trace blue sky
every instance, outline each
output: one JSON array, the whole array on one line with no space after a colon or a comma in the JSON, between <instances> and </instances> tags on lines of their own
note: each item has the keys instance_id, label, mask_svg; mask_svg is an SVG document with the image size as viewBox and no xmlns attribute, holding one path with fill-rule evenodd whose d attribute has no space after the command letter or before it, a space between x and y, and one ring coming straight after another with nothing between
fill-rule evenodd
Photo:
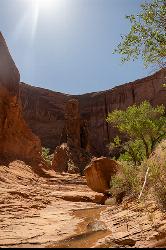
<instances>
[{"instance_id":1,"label":"blue sky","mask_svg":"<svg viewBox=\"0 0 166 250\"><path fill-rule=\"evenodd\" d=\"M129 14L137 13L143 0L44 0L40 4L39 0L0 0L0 29L6 40L11 53L18 67L21 74L21 80L32 85L67 93L78 94L109 89L117 85L138 79L151 74L151 69L145 69L141 61L133 62L122 65L120 61L120 56L111 54L120 41L120 35L128 32L130 27L128 22L124 17Z\"/></svg>"}]
</instances>

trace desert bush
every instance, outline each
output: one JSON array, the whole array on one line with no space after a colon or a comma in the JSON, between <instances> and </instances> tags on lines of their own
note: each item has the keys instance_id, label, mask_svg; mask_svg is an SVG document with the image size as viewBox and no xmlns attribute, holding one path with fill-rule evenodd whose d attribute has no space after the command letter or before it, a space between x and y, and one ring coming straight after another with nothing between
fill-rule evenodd
<instances>
[{"instance_id":1,"label":"desert bush","mask_svg":"<svg viewBox=\"0 0 166 250\"><path fill-rule=\"evenodd\" d=\"M166 210L166 162L163 164L157 164L154 162L150 162L152 163L149 163L150 172L149 173L148 186L152 187L154 195L155 195L156 199L157 200L159 205L162 209Z\"/></svg>"},{"instance_id":2,"label":"desert bush","mask_svg":"<svg viewBox=\"0 0 166 250\"><path fill-rule=\"evenodd\" d=\"M53 158L53 154L50 153L50 149L48 148L43 147L42 150L42 156L44 160L45 160L48 165L51 165Z\"/></svg>"},{"instance_id":3,"label":"desert bush","mask_svg":"<svg viewBox=\"0 0 166 250\"><path fill-rule=\"evenodd\" d=\"M147 166L148 166L150 170L148 178L148 186L150 186L153 190L153 192L157 200L159 205L164 209L166 209L166 140L163 140L158 146L154 152L149 160L147 160Z\"/></svg>"},{"instance_id":4,"label":"desert bush","mask_svg":"<svg viewBox=\"0 0 166 250\"><path fill-rule=\"evenodd\" d=\"M122 163L121 161L121 169L117 175L113 176L110 185L110 194L116 197L117 197L121 194L127 195L135 197L137 198L141 188L141 184L139 176L139 167L137 167L131 164L124 162Z\"/></svg>"},{"instance_id":5,"label":"desert bush","mask_svg":"<svg viewBox=\"0 0 166 250\"><path fill-rule=\"evenodd\" d=\"M131 195L139 199L144 200L150 197L154 197L157 202L160 208L166 210L166 140L163 140L157 147L149 159L144 160L144 161L140 166L136 166L128 163L127 162L122 164L122 169L119 174L112 179L111 186L111 191L113 195L117 196L120 192L124 192L128 195Z\"/></svg>"}]
</instances>

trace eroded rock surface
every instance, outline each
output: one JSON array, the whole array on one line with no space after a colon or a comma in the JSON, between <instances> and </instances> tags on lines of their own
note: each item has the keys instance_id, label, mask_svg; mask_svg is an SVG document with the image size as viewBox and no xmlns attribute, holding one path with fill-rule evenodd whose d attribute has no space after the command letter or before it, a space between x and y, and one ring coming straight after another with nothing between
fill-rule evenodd
<instances>
[{"instance_id":1,"label":"eroded rock surface","mask_svg":"<svg viewBox=\"0 0 166 250\"><path fill-rule=\"evenodd\" d=\"M73 147L80 148L81 146L80 128L81 124L80 112L79 101L76 99L72 99L68 101L66 105L65 118L65 126L66 130L67 144L69 147Z\"/></svg>"},{"instance_id":2,"label":"eroded rock surface","mask_svg":"<svg viewBox=\"0 0 166 250\"><path fill-rule=\"evenodd\" d=\"M83 173L83 171L85 167L89 162L90 161L90 157L88 153L83 149L75 147L70 147L66 144L65 143L60 146L57 147L54 153L54 159L53 157L52 167L56 172L60 172L60 173L64 172L73 173Z\"/></svg>"},{"instance_id":3,"label":"eroded rock surface","mask_svg":"<svg viewBox=\"0 0 166 250\"><path fill-rule=\"evenodd\" d=\"M57 174L53 171L47 172L47 177L46 179L39 176L33 172L31 167L20 161L15 161L10 164L9 167L4 166L0 166L0 243L0 247L41 247L46 246L75 234L77 228L77 224L81 223L81 219L73 215L74 210L97 208L102 206L96 204L101 202L103 196L91 191L86 185L86 180L78 175L62 174L64 175Z\"/></svg>"},{"instance_id":4,"label":"eroded rock surface","mask_svg":"<svg viewBox=\"0 0 166 250\"><path fill-rule=\"evenodd\" d=\"M52 164L52 168L57 172L63 173L64 172L68 172L68 160L69 162L68 153L68 149L67 144L62 144L62 145L57 147L54 153L54 156Z\"/></svg>"},{"instance_id":5,"label":"eroded rock surface","mask_svg":"<svg viewBox=\"0 0 166 250\"><path fill-rule=\"evenodd\" d=\"M116 173L118 170L118 163L115 161L105 157L100 157L102 158L96 158L92 159L91 163L86 168L84 171L86 177L87 183L87 184L92 190L96 192L101 193L107 194L109 192L110 186L111 177L116 174Z\"/></svg>"},{"instance_id":6,"label":"eroded rock surface","mask_svg":"<svg viewBox=\"0 0 166 250\"><path fill-rule=\"evenodd\" d=\"M166 216L156 205L152 200L139 203L125 200L120 206L101 206L100 203L103 198L103 194L98 194L92 191L87 187L85 178L78 175L64 174L58 174L51 170L47 171L47 178L40 177L32 171L31 167L20 161L14 161L8 167L0 165L0 247L11 248L32 248L36 247L67 248L85 248L127 247L147 247L161 246L166 247L165 236L166 238Z\"/></svg>"},{"instance_id":7,"label":"eroded rock surface","mask_svg":"<svg viewBox=\"0 0 166 250\"><path fill-rule=\"evenodd\" d=\"M65 109L67 101L71 99L78 99L80 104L81 120L85 120L87 129L89 131L88 144L88 150L96 156L108 155L108 150L106 146L116 136L116 130L106 123L106 118L108 113L116 109L126 109L127 107L136 103L138 104L145 100L149 100L153 106L163 104L166 106L166 88L163 87L163 83L165 83L166 71L164 70L156 73L148 77L126 84L119 86L107 91L93 93L76 96L67 95L51 91L33 87L26 84L21 84L20 92L23 105L24 116L27 122L35 134L37 134L41 140L43 146L50 148L54 151L56 147L61 144L61 137L65 124Z\"/></svg>"},{"instance_id":8,"label":"eroded rock surface","mask_svg":"<svg viewBox=\"0 0 166 250\"><path fill-rule=\"evenodd\" d=\"M151 199L139 203L128 201L130 202L125 202L120 206L112 206L108 207L106 212L105 210L101 217L103 221L107 221L107 225L111 230L112 234L104 239L98 241L95 247L98 248L102 247L106 248L107 247L122 248L126 247L135 248L165 247L166 247L166 243L165 239L166 235L166 218L165 213L159 210L155 202Z\"/></svg>"},{"instance_id":9,"label":"eroded rock surface","mask_svg":"<svg viewBox=\"0 0 166 250\"><path fill-rule=\"evenodd\" d=\"M9 160L12 159L18 159L30 161L38 161L40 158L41 148L40 141L37 136L33 134L26 124L22 116L22 111L19 96L19 86L20 76L18 70L13 61L11 57L5 41L1 33L0 34L0 158Z\"/></svg>"},{"instance_id":10,"label":"eroded rock surface","mask_svg":"<svg viewBox=\"0 0 166 250\"><path fill-rule=\"evenodd\" d=\"M81 134L81 124L80 113L79 104L78 100L74 99L72 99L67 102L66 106L65 119L65 127L63 132L63 136L64 142L61 146L57 146L57 147L54 153L54 158L52 164L52 168L57 172L81 173L82 173L86 166L90 161L91 157L89 153L85 150L86 146L86 142L84 140L84 146L81 140L81 137L83 137L83 134ZM86 136L84 132L84 138L86 138ZM85 146L85 148L82 147Z\"/></svg>"}]
</instances>

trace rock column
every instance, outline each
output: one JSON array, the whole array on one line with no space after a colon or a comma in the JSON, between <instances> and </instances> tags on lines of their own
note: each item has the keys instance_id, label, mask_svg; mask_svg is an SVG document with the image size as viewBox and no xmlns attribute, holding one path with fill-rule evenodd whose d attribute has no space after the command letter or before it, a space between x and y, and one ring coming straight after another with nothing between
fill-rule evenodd
<instances>
[{"instance_id":1,"label":"rock column","mask_svg":"<svg viewBox=\"0 0 166 250\"><path fill-rule=\"evenodd\" d=\"M67 140L67 144L69 148L75 147L76 148L80 148L81 146L80 129L80 109L78 100L74 99L72 99L68 101L66 107L65 119L66 129Z\"/></svg>"}]
</instances>

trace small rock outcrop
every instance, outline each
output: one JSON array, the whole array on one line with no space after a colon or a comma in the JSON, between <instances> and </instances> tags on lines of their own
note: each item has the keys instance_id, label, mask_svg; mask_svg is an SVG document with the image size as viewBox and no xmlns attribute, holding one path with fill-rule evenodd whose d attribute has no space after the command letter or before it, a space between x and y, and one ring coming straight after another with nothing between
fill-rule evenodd
<instances>
[{"instance_id":1,"label":"small rock outcrop","mask_svg":"<svg viewBox=\"0 0 166 250\"><path fill-rule=\"evenodd\" d=\"M118 165L116 161L110 159L105 157L100 157L102 158L95 158L91 161L90 165L86 167L85 171L84 169L85 177L86 175L87 184L92 190L96 192L101 193L107 194L110 187L110 184L111 178L114 174L115 175L118 170Z\"/></svg>"},{"instance_id":2,"label":"small rock outcrop","mask_svg":"<svg viewBox=\"0 0 166 250\"><path fill-rule=\"evenodd\" d=\"M37 136L34 135L28 127L24 120L22 116L22 112L20 100L19 95L19 87L20 77L19 72L10 54L5 41L1 33L0 34L0 160L24 160L29 162L36 161L40 159L41 148L40 141Z\"/></svg>"},{"instance_id":3,"label":"small rock outcrop","mask_svg":"<svg viewBox=\"0 0 166 250\"><path fill-rule=\"evenodd\" d=\"M66 106L65 121L65 128L63 138L65 138L66 142L57 147L55 151L52 166L55 171L58 172L78 173L82 173L85 168L85 167L90 161L90 156L88 152L83 148L80 146L86 146L87 148L87 140L82 141L81 138L82 135L87 133L87 129L86 131L82 131L81 128L81 124L79 104L78 100L74 99L72 99L67 102Z\"/></svg>"},{"instance_id":4,"label":"small rock outcrop","mask_svg":"<svg viewBox=\"0 0 166 250\"><path fill-rule=\"evenodd\" d=\"M66 172L73 174L81 172L80 171L78 167L77 168L78 163L78 159L75 159L74 156L79 156L77 154L77 153L74 155L74 152L69 148L67 144L62 144L62 145L57 147L54 154L53 165L54 170L59 173Z\"/></svg>"},{"instance_id":5,"label":"small rock outcrop","mask_svg":"<svg viewBox=\"0 0 166 250\"><path fill-rule=\"evenodd\" d=\"M62 144L62 145L57 147L54 154L54 158L52 164L52 165L56 171L57 172L61 173L66 172L68 172L68 154L67 150L68 152L67 144Z\"/></svg>"}]
</instances>

